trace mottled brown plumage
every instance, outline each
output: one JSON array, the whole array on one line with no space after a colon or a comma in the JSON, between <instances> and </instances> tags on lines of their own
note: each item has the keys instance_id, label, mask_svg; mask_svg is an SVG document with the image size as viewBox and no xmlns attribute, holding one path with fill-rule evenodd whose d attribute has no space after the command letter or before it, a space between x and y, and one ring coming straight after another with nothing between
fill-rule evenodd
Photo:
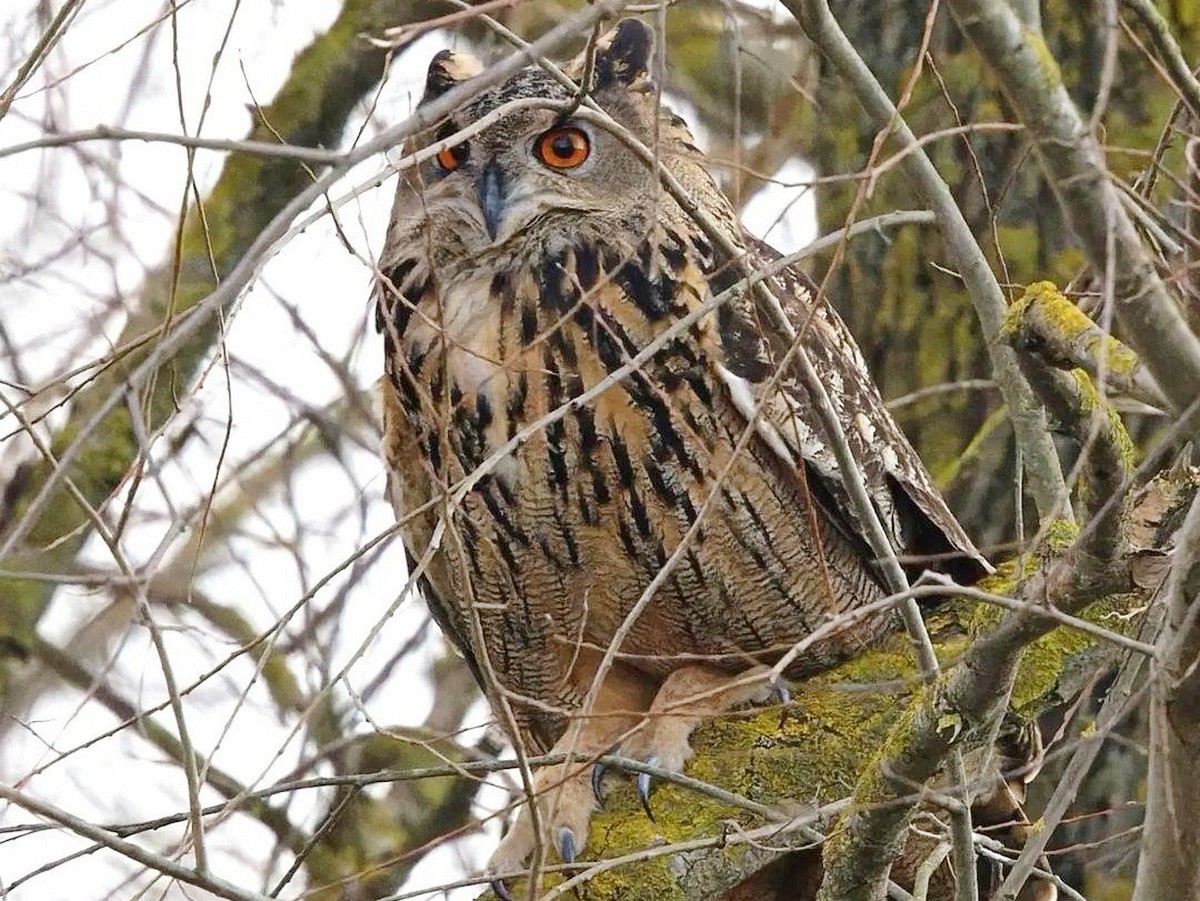
<instances>
[{"instance_id":1,"label":"mottled brown plumage","mask_svg":"<svg viewBox=\"0 0 1200 901\"><path fill-rule=\"evenodd\" d=\"M749 679L822 624L885 594L830 446L807 392L790 365L777 370L789 346L746 290L682 328L677 323L778 254L743 234L682 120L662 109L647 73L652 37L641 23L626 19L599 44L589 98L649 147L745 257L733 259L660 188L658 176L613 133L561 110L576 92L535 66L484 92L409 150L435 144L512 99L541 98L559 107L525 105L402 178L380 267L378 322L385 339L385 456L410 558L425 562L424 587L436 618L469 661L496 706L508 705L527 748L602 753L614 745L672 768L684 764L689 731L701 717L762 696L769 686ZM830 393L883 525L901 555L941 555L941 566L971 578L986 567L930 483L927 472L886 411L850 335L801 274L787 268L770 282ZM537 788L562 785L543 801L542 822L559 852L569 858L582 844L592 801L579 767L539 772ZM826 638L794 662L792 675L831 665L895 626L891 613L880 613ZM682 544L678 559L633 624L586 718L578 719L601 657L643 593ZM560 170L538 158L540 139L565 126L583 133L591 151L584 164ZM426 100L479 71L470 58L443 52L431 63ZM516 867L534 846L529 817L522 817L492 860L497 872ZM662 342L647 361L586 401L579 401L656 340ZM458 503L455 490L477 475Z\"/></svg>"}]
</instances>

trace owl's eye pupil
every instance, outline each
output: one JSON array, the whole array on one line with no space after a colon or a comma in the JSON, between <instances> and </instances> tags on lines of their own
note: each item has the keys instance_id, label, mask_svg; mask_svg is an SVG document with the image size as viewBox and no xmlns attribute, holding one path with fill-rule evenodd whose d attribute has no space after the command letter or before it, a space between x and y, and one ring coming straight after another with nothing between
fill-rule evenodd
<instances>
[{"instance_id":1,"label":"owl's eye pupil","mask_svg":"<svg viewBox=\"0 0 1200 901\"><path fill-rule=\"evenodd\" d=\"M534 148L537 158L545 165L554 169L570 169L579 166L588 158L590 151L590 140L586 132L577 127L562 126L551 129L539 137Z\"/></svg>"},{"instance_id":2,"label":"owl's eye pupil","mask_svg":"<svg viewBox=\"0 0 1200 901\"><path fill-rule=\"evenodd\" d=\"M458 168L467 158L469 154L469 145L465 142L440 149L435 157L438 167L445 173L451 172Z\"/></svg>"}]
</instances>

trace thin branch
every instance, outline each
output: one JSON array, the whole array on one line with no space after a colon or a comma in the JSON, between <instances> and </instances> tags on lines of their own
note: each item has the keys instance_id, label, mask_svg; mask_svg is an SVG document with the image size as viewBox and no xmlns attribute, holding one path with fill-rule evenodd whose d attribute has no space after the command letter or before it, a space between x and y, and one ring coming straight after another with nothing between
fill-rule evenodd
<instances>
[{"instance_id":1,"label":"thin branch","mask_svg":"<svg viewBox=\"0 0 1200 901\"><path fill-rule=\"evenodd\" d=\"M53 134L0 148L0 158L40 149L68 146L95 141L131 141L169 144L186 148L254 154L259 156L292 159L323 165L334 165L345 161L346 151L303 147L289 144L240 139L219 139L162 132L138 130L102 125L91 129Z\"/></svg>"},{"instance_id":2,"label":"thin branch","mask_svg":"<svg viewBox=\"0 0 1200 901\"><path fill-rule=\"evenodd\" d=\"M1009 410L1029 479L1030 488L1043 518L1069 514L1065 483L1054 447L1046 429L1040 405L1021 375L1015 354L997 341L1007 304L1001 289L949 189L925 153L916 150L904 158L904 169L926 196L941 228L948 254L961 275L979 318L995 375ZM879 128L894 126L893 136L903 149L918 143L915 136L835 20L825 0L784 0L784 4L799 22L814 43L852 85L859 100Z\"/></svg>"},{"instance_id":3,"label":"thin branch","mask_svg":"<svg viewBox=\"0 0 1200 901\"><path fill-rule=\"evenodd\" d=\"M451 89L404 120L351 152L289 201L251 243L232 270L213 291L176 318L174 327L128 376L129 384L142 384L249 285L287 231L292 220L316 201L355 164L400 144L418 132L427 129L474 96L515 73L538 55L546 53L604 16L615 14L632 0L598 0L562 22L526 49L515 52L486 70L483 74ZM7 536L0 557L6 556L25 534L52 496L62 472L74 462L93 433L122 400L123 393L114 392L99 400L94 411L59 457L59 468L48 475L19 522Z\"/></svg>"},{"instance_id":4,"label":"thin branch","mask_svg":"<svg viewBox=\"0 0 1200 901\"><path fill-rule=\"evenodd\" d=\"M1106 274L1112 259L1116 314L1129 339L1177 410L1184 410L1200 393L1200 339L1191 331L1176 302L1164 284L1114 186L1098 142L1088 130L1063 83L1057 63L1048 52L1041 33L1024 26L1008 4L980 0L948 0L952 13L994 75L1035 143L1043 169L1094 270ZM1193 434L1200 419L1192 418Z\"/></svg>"},{"instance_id":5,"label":"thin branch","mask_svg":"<svg viewBox=\"0 0 1200 901\"><path fill-rule=\"evenodd\" d=\"M1054 791L1039 820L1039 828L1030 831L1024 847L995 896L995 901L1015 901L1025 883L1038 866L1058 826L1078 797L1079 788L1114 728L1136 708L1129 702L1141 667L1142 657L1130 654L1104 701L1091 729L1079 739L1079 744L1059 779Z\"/></svg>"},{"instance_id":6,"label":"thin branch","mask_svg":"<svg viewBox=\"0 0 1200 901\"><path fill-rule=\"evenodd\" d=\"M24 792L0 782L0 799L6 800L36 815L50 820L77 834L112 850L127 858L174 879L202 888L218 897L235 901L276 901L268 896L244 890L211 874L203 874L119 837L104 829Z\"/></svg>"},{"instance_id":7,"label":"thin branch","mask_svg":"<svg viewBox=\"0 0 1200 901\"><path fill-rule=\"evenodd\" d=\"M461 25L472 18L488 13L509 8L516 5L520 0L487 0L467 9L422 21L398 26L384 30L385 39L371 39L375 45L388 49L399 47L421 35L433 30Z\"/></svg>"},{"instance_id":8,"label":"thin branch","mask_svg":"<svg viewBox=\"0 0 1200 901\"><path fill-rule=\"evenodd\" d=\"M962 380L932 385L917 389L907 394L886 401L887 408L892 411L921 401L928 398L951 392L966 391L997 390L997 386L995 381L991 379L964 379Z\"/></svg>"},{"instance_id":9,"label":"thin branch","mask_svg":"<svg viewBox=\"0 0 1200 901\"><path fill-rule=\"evenodd\" d=\"M885 229L912 224L925 225L937 222L934 212L925 210L897 210L854 222L847 228L838 229L813 241L785 259L793 263L829 252L845 241L851 240L865 233L877 233L881 235Z\"/></svg>"},{"instance_id":10,"label":"thin branch","mask_svg":"<svg viewBox=\"0 0 1200 901\"><path fill-rule=\"evenodd\" d=\"M1131 9L1142 23L1170 74L1173 88L1177 89L1187 104L1193 117L1200 118L1200 84L1171 31L1170 25L1150 0L1120 0L1123 4Z\"/></svg>"},{"instance_id":11,"label":"thin branch","mask_svg":"<svg viewBox=\"0 0 1200 901\"><path fill-rule=\"evenodd\" d=\"M67 0L58 11L23 62L18 68L11 83L0 95L0 121L6 115L19 90L28 80L44 60L46 56L61 37L68 23L82 6L83 0Z\"/></svg>"},{"instance_id":12,"label":"thin branch","mask_svg":"<svg viewBox=\"0 0 1200 901\"><path fill-rule=\"evenodd\" d=\"M115 715L123 719L121 729L136 725L143 733L145 738L182 766L189 752L171 732L156 721L149 711L140 709L83 667L67 653L40 639L34 653L39 663L51 669L66 682L82 691L93 692L100 702ZM225 811L239 799L251 794L251 790L221 769L201 759L204 764L204 782L231 802L200 810L203 815ZM254 805L249 812L268 827L285 846L294 848L302 845L306 838L302 831L292 824L283 811L263 805ZM179 818L184 820L195 812L193 808ZM163 702L158 708L166 707L170 702Z\"/></svg>"}]
</instances>

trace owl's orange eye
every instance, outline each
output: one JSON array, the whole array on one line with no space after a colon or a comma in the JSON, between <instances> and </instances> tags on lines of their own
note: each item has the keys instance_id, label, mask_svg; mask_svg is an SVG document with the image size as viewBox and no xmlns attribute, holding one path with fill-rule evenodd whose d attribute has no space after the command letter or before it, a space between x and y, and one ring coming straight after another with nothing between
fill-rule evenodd
<instances>
[{"instance_id":1,"label":"owl's orange eye","mask_svg":"<svg viewBox=\"0 0 1200 901\"><path fill-rule=\"evenodd\" d=\"M549 130L538 139L534 149L539 161L552 168L561 169L570 169L579 166L588 158L590 151L590 141L586 133L579 128L563 126Z\"/></svg>"},{"instance_id":2,"label":"owl's orange eye","mask_svg":"<svg viewBox=\"0 0 1200 901\"><path fill-rule=\"evenodd\" d=\"M457 169L466 159L468 155L468 146L463 143L441 149L435 156L437 164L443 172L448 173Z\"/></svg>"}]
</instances>

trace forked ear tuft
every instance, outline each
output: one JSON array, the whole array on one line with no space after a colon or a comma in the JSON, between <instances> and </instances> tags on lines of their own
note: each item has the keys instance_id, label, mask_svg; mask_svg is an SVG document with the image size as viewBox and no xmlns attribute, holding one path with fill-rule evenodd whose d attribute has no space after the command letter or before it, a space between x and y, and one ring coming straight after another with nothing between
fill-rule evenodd
<instances>
[{"instance_id":1,"label":"forked ear tuft","mask_svg":"<svg viewBox=\"0 0 1200 901\"><path fill-rule=\"evenodd\" d=\"M655 40L653 31L639 19L625 18L599 40L596 50L594 88L599 89L618 84L629 85L647 75L654 50Z\"/></svg>"},{"instance_id":2,"label":"forked ear tuft","mask_svg":"<svg viewBox=\"0 0 1200 901\"><path fill-rule=\"evenodd\" d=\"M455 86L477 75L482 69L480 62L471 54L447 49L437 53L430 62L422 102L427 102L440 96Z\"/></svg>"}]
</instances>

